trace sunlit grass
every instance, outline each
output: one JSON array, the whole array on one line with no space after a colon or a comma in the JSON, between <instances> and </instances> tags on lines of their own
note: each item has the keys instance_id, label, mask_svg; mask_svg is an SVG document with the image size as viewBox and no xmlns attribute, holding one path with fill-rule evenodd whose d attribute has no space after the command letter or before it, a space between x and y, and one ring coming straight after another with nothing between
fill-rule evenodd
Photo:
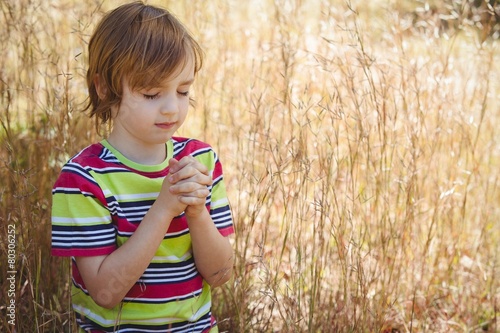
<instances>
[{"instance_id":1,"label":"sunlit grass","mask_svg":"<svg viewBox=\"0 0 500 333\"><path fill-rule=\"evenodd\" d=\"M500 113L500 76L498 42L468 28L443 30L432 17L415 29L413 11L424 4L411 1L274 1L164 1L189 28L206 51L206 61L193 89L196 104L180 134L204 139L215 147L222 160L237 232L234 244L237 255L234 278L215 292L214 308L223 332L497 332L499 308L500 186ZM87 2L26 0L2 2L2 26L0 55L1 149L0 153L2 254L6 251L7 224L17 225L17 332L73 332L69 293L68 261L50 257L50 190L62 164L81 148L98 139L92 122L79 112L85 99L85 44L102 12L122 2ZM6 275L2 269L0 299L7 299ZM2 304L0 324L13 333Z\"/></svg>"}]
</instances>

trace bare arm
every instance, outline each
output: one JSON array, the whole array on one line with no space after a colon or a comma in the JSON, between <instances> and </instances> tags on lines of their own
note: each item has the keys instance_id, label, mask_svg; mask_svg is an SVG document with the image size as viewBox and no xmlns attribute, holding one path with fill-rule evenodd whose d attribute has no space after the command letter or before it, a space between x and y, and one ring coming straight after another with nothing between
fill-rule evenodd
<instances>
[{"instance_id":1,"label":"bare arm","mask_svg":"<svg viewBox=\"0 0 500 333\"><path fill-rule=\"evenodd\" d=\"M124 244L109 255L90 257L76 257L76 263L83 280L90 295L97 304L105 308L111 308L117 305L124 298L126 294L145 271L159 246L174 215L164 211L160 204L155 203L148 212L133 235Z\"/></svg>"},{"instance_id":2,"label":"bare arm","mask_svg":"<svg viewBox=\"0 0 500 333\"><path fill-rule=\"evenodd\" d=\"M158 198L147 213L134 233L124 244L109 255L90 257L76 257L76 263L86 287L94 301L99 305L105 308L112 308L118 304L144 272L150 263L163 239L172 219L186 209L186 204L181 202L178 195L172 193L171 184L166 176ZM187 183L176 184L177 189L190 194L186 201L190 203L205 203L208 192L205 186Z\"/></svg>"},{"instance_id":3,"label":"bare arm","mask_svg":"<svg viewBox=\"0 0 500 333\"><path fill-rule=\"evenodd\" d=\"M213 287L220 286L229 280L232 274L233 264L233 250L228 238L221 235L206 208L205 203L189 201L190 197L184 197L182 192L177 190L174 185L174 191L181 196L179 200L187 204L185 212L192 240L193 254L197 269L206 281ZM185 157L176 165L171 168L172 176L171 180L173 184L183 179L189 179L200 184L211 185L212 181L207 169L195 159L191 157Z\"/></svg>"},{"instance_id":4,"label":"bare arm","mask_svg":"<svg viewBox=\"0 0 500 333\"><path fill-rule=\"evenodd\" d=\"M193 216L186 214L191 236L195 262L199 272L210 285L214 288L227 282L230 278L232 274L233 264L233 250L228 238L221 235L212 220L210 215L206 209L203 209L200 214Z\"/></svg>"}]
</instances>

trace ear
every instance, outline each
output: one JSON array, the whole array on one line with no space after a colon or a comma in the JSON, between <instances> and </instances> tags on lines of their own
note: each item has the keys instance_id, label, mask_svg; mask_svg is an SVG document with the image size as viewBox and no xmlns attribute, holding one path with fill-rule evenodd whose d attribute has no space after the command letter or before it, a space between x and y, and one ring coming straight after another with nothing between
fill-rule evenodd
<instances>
[{"instance_id":1,"label":"ear","mask_svg":"<svg viewBox=\"0 0 500 333\"><path fill-rule=\"evenodd\" d=\"M103 81L99 73L94 76L94 83L99 99L104 100L108 92L106 84Z\"/></svg>"}]
</instances>

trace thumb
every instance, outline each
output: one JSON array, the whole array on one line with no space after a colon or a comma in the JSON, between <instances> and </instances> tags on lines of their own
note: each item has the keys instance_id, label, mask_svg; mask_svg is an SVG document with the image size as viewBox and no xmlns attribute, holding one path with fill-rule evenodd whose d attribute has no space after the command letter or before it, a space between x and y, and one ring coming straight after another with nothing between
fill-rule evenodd
<instances>
[{"instance_id":1,"label":"thumb","mask_svg":"<svg viewBox=\"0 0 500 333\"><path fill-rule=\"evenodd\" d=\"M179 161L174 158L171 158L169 161L169 174L172 174L178 171L178 167Z\"/></svg>"}]
</instances>

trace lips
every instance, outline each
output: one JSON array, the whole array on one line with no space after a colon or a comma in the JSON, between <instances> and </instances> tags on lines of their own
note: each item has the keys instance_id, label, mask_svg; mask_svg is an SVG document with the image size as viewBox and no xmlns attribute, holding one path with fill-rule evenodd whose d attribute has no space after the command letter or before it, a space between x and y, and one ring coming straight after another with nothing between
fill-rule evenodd
<instances>
[{"instance_id":1,"label":"lips","mask_svg":"<svg viewBox=\"0 0 500 333\"><path fill-rule=\"evenodd\" d=\"M176 123L177 122L165 122L161 123L157 123L154 125L162 129L170 129L174 127Z\"/></svg>"}]
</instances>

